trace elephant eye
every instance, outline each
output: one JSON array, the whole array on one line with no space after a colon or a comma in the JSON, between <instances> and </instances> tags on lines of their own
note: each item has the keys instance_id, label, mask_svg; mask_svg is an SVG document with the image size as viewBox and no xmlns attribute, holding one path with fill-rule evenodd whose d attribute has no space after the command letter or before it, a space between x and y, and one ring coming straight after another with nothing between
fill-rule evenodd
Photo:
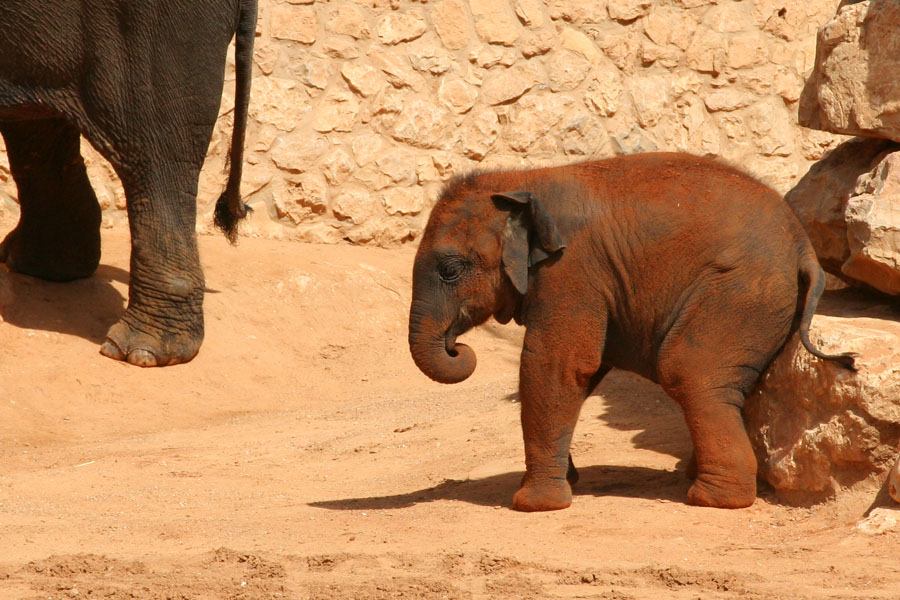
<instances>
[{"instance_id":1,"label":"elephant eye","mask_svg":"<svg viewBox=\"0 0 900 600\"><path fill-rule=\"evenodd\" d=\"M452 283L459 279L465 270L466 264L464 260L460 257L447 257L438 263L437 269L440 279L446 283Z\"/></svg>"}]
</instances>

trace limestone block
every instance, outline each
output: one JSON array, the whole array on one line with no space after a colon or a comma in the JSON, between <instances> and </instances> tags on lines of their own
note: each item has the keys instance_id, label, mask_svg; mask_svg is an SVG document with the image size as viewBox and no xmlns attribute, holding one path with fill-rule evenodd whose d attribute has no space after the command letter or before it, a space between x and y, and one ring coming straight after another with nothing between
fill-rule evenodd
<instances>
[{"instance_id":1,"label":"limestone block","mask_svg":"<svg viewBox=\"0 0 900 600\"><path fill-rule=\"evenodd\" d=\"M272 7L270 19L270 28L272 37L278 39L299 42L305 44L314 44L318 38L318 19L314 8L310 6L276 5Z\"/></svg>"},{"instance_id":2,"label":"limestone block","mask_svg":"<svg viewBox=\"0 0 900 600\"><path fill-rule=\"evenodd\" d=\"M315 215L326 213L328 207L327 192L328 187L323 176L315 173L304 173L290 179L283 179L274 183L272 194L273 203L277 214L280 218L286 217L295 223L299 223Z\"/></svg>"},{"instance_id":3,"label":"limestone block","mask_svg":"<svg viewBox=\"0 0 900 600\"><path fill-rule=\"evenodd\" d=\"M308 132L298 132L291 135L284 135L277 137L273 143L269 152L269 156L278 168L290 172L302 172L311 169L314 164L329 148L330 144L324 136L316 134L311 136Z\"/></svg>"},{"instance_id":4,"label":"limestone block","mask_svg":"<svg viewBox=\"0 0 900 600\"><path fill-rule=\"evenodd\" d=\"M393 215L415 215L421 212L424 207L424 195L422 190L418 187L395 187L384 190L381 195L381 200L384 207L388 214Z\"/></svg>"},{"instance_id":5,"label":"limestone block","mask_svg":"<svg viewBox=\"0 0 900 600\"><path fill-rule=\"evenodd\" d=\"M585 94L585 103L601 117L608 117L616 113L619 108L624 88L622 75L612 62L607 59L606 63L598 66Z\"/></svg>"},{"instance_id":6,"label":"limestone block","mask_svg":"<svg viewBox=\"0 0 900 600\"><path fill-rule=\"evenodd\" d=\"M359 43L339 37L333 37L325 40L322 44L322 50L327 56L338 59L347 60L351 60L359 57L361 53Z\"/></svg>"},{"instance_id":7,"label":"limestone block","mask_svg":"<svg viewBox=\"0 0 900 600\"><path fill-rule=\"evenodd\" d=\"M367 53L374 66L382 70L387 76L390 83L395 87L407 87L417 91L423 90L427 87L422 76L412 68L407 54L393 49L389 50L374 48Z\"/></svg>"},{"instance_id":8,"label":"limestone block","mask_svg":"<svg viewBox=\"0 0 900 600\"><path fill-rule=\"evenodd\" d=\"M545 0L551 19L563 21L580 25L603 23L608 20L607 4L606 0Z\"/></svg>"},{"instance_id":9,"label":"limestone block","mask_svg":"<svg viewBox=\"0 0 900 600\"><path fill-rule=\"evenodd\" d=\"M438 93L438 98L449 108L455 113L462 114L467 112L474 106L478 96L478 91L475 87L461 79L445 79L441 83Z\"/></svg>"},{"instance_id":10,"label":"limestone block","mask_svg":"<svg viewBox=\"0 0 900 600\"><path fill-rule=\"evenodd\" d=\"M273 125L280 130L286 132L293 131L297 126L299 122L311 108L311 103L308 95L303 88L290 79L277 77L258 77L253 80L253 101L249 107L249 116L256 121Z\"/></svg>"},{"instance_id":11,"label":"limestone block","mask_svg":"<svg viewBox=\"0 0 900 600\"><path fill-rule=\"evenodd\" d=\"M426 43L415 50L411 52L410 63L415 70L433 75L442 75L453 69L455 59L445 50L436 48Z\"/></svg>"},{"instance_id":12,"label":"limestone block","mask_svg":"<svg viewBox=\"0 0 900 600\"><path fill-rule=\"evenodd\" d=\"M322 173L329 184L336 186L341 185L349 176L355 168L355 162L348 152L342 148L338 147L333 149L324 156L322 160L321 167Z\"/></svg>"},{"instance_id":13,"label":"limestone block","mask_svg":"<svg viewBox=\"0 0 900 600\"><path fill-rule=\"evenodd\" d=\"M520 21L526 26L534 28L538 28L544 25L545 18L542 0L516 0L514 7L515 12Z\"/></svg>"},{"instance_id":14,"label":"limestone block","mask_svg":"<svg viewBox=\"0 0 900 600\"><path fill-rule=\"evenodd\" d=\"M519 36L520 28L507 0L470 0L469 5L474 19L475 29L480 38L489 44L500 44L506 46L514 45Z\"/></svg>"},{"instance_id":15,"label":"limestone block","mask_svg":"<svg viewBox=\"0 0 900 600\"><path fill-rule=\"evenodd\" d=\"M498 114L492 109L487 108L473 111L464 122L460 139L463 147L462 151L465 156L474 160L481 160L493 146L499 137L500 129Z\"/></svg>"},{"instance_id":16,"label":"limestone block","mask_svg":"<svg viewBox=\"0 0 900 600\"><path fill-rule=\"evenodd\" d=\"M480 98L488 105L497 105L513 101L520 97L533 87L538 80L533 70L522 67L514 67L497 72L491 72L486 75Z\"/></svg>"},{"instance_id":17,"label":"limestone block","mask_svg":"<svg viewBox=\"0 0 900 600\"><path fill-rule=\"evenodd\" d=\"M323 90L327 87L332 71L331 65L325 60L309 57L305 61L291 65L292 71L296 73L297 78L308 87ZM255 101L257 92L254 87L253 92ZM355 58L355 56L347 56L344 58ZM253 104L251 103L251 111Z\"/></svg>"},{"instance_id":18,"label":"limestone block","mask_svg":"<svg viewBox=\"0 0 900 600\"><path fill-rule=\"evenodd\" d=\"M355 95L348 90L338 89L333 89L320 99L315 109L313 119L313 127L317 132L326 133L332 131L350 131L355 123L360 109L359 102Z\"/></svg>"},{"instance_id":19,"label":"limestone block","mask_svg":"<svg viewBox=\"0 0 900 600\"><path fill-rule=\"evenodd\" d=\"M565 118L562 126L563 134L562 144L565 155L600 158L613 155L612 149L608 134L603 126L588 109L576 106Z\"/></svg>"},{"instance_id":20,"label":"limestone block","mask_svg":"<svg viewBox=\"0 0 900 600\"><path fill-rule=\"evenodd\" d=\"M522 54L525 58L529 58L547 53L553 49L557 41L556 35L549 31L542 31L539 33L525 36L519 45Z\"/></svg>"},{"instance_id":21,"label":"limestone block","mask_svg":"<svg viewBox=\"0 0 900 600\"><path fill-rule=\"evenodd\" d=\"M570 27L566 27L559 33L558 43L561 48L580 54L582 56L593 64L598 64L605 60L603 54L590 37L582 31Z\"/></svg>"},{"instance_id":22,"label":"limestone block","mask_svg":"<svg viewBox=\"0 0 900 600\"><path fill-rule=\"evenodd\" d=\"M364 10L358 6L349 3L343 4L330 5L326 18L326 29L330 32L336 34L349 36L357 40L369 38L371 34Z\"/></svg>"},{"instance_id":23,"label":"limestone block","mask_svg":"<svg viewBox=\"0 0 900 600\"><path fill-rule=\"evenodd\" d=\"M279 55L277 50L271 46L256 45L254 49L254 62L262 73L265 75L271 75L273 72L277 63Z\"/></svg>"},{"instance_id":24,"label":"limestone block","mask_svg":"<svg viewBox=\"0 0 900 600\"><path fill-rule=\"evenodd\" d=\"M609 0L607 4L608 13L611 19L627 22L632 21L648 13L652 3L648 0Z\"/></svg>"},{"instance_id":25,"label":"limestone block","mask_svg":"<svg viewBox=\"0 0 900 600\"><path fill-rule=\"evenodd\" d=\"M726 111L733 111L750 105L756 99L753 95L734 88L725 88L711 92L704 97L704 101L707 109L711 112Z\"/></svg>"},{"instance_id":26,"label":"limestone block","mask_svg":"<svg viewBox=\"0 0 900 600\"><path fill-rule=\"evenodd\" d=\"M734 34L728 41L726 64L733 69L741 69L759 64L767 61L769 52L767 42L759 31L750 31Z\"/></svg>"},{"instance_id":27,"label":"limestone block","mask_svg":"<svg viewBox=\"0 0 900 600\"><path fill-rule=\"evenodd\" d=\"M372 244L383 247L391 247L413 238L415 234L407 224L398 218L385 217L369 220L364 224L352 227L345 232L344 237L349 241L356 244Z\"/></svg>"},{"instance_id":28,"label":"limestone block","mask_svg":"<svg viewBox=\"0 0 900 600\"><path fill-rule=\"evenodd\" d=\"M591 69L591 62L581 54L568 50L563 49L552 53L547 67L549 78L549 85L552 92L573 90L578 87L586 78Z\"/></svg>"},{"instance_id":29,"label":"limestone block","mask_svg":"<svg viewBox=\"0 0 900 600\"><path fill-rule=\"evenodd\" d=\"M770 97L755 104L747 109L744 121L746 128L760 155L765 156L790 156L794 150L794 137L793 118L782 100L777 97Z\"/></svg>"},{"instance_id":30,"label":"limestone block","mask_svg":"<svg viewBox=\"0 0 900 600\"><path fill-rule=\"evenodd\" d=\"M462 0L444 0L434 5L431 12L432 23L441 42L447 50L458 50L468 45L470 38L470 18L467 3Z\"/></svg>"},{"instance_id":31,"label":"limestone block","mask_svg":"<svg viewBox=\"0 0 900 600\"><path fill-rule=\"evenodd\" d=\"M844 279L849 279L842 268L851 255L845 214L851 197L858 195L858 181L872 181L874 173L878 171L878 165L891 153L900 149L900 145L887 140L858 138L843 143L812 167L786 195L786 199L802 223L815 249L820 262L826 271ZM890 169L881 171L885 175L892 173Z\"/></svg>"},{"instance_id":32,"label":"limestone block","mask_svg":"<svg viewBox=\"0 0 900 600\"><path fill-rule=\"evenodd\" d=\"M338 219L349 220L353 223L359 225L371 220L375 216L383 214L383 210L381 204L375 195L363 190L348 190L336 197L332 203L332 209L335 215Z\"/></svg>"},{"instance_id":33,"label":"limestone block","mask_svg":"<svg viewBox=\"0 0 900 600\"><path fill-rule=\"evenodd\" d=\"M382 153L375 160L375 168L389 179L391 183L407 185L413 183L416 175L415 168L416 165L413 151L402 147L398 147Z\"/></svg>"},{"instance_id":34,"label":"limestone block","mask_svg":"<svg viewBox=\"0 0 900 600\"><path fill-rule=\"evenodd\" d=\"M488 69L500 65L507 67L513 66L517 59L515 51L509 48L505 48L496 46L485 45L472 51L470 55L470 61L483 69Z\"/></svg>"},{"instance_id":35,"label":"limestone block","mask_svg":"<svg viewBox=\"0 0 900 600\"><path fill-rule=\"evenodd\" d=\"M444 148L451 144L454 133L452 129L452 121L449 117L449 113L441 107L431 102L421 99L416 99L403 107L394 124L391 133L392 137L397 140L419 148Z\"/></svg>"},{"instance_id":36,"label":"limestone block","mask_svg":"<svg viewBox=\"0 0 900 600\"><path fill-rule=\"evenodd\" d=\"M839 133L889 138L900 142L900 79L896 76L900 66L900 3L890 0L868 0L841 6L836 16L819 30L815 66L802 95L800 109L800 123L805 126Z\"/></svg>"},{"instance_id":37,"label":"limestone block","mask_svg":"<svg viewBox=\"0 0 900 600\"><path fill-rule=\"evenodd\" d=\"M538 96L524 98L518 105L518 109L512 114L509 125L506 129L505 139L513 151L525 152L541 139L546 138L550 130L560 121L562 117L574 104L574 100L568 97L554 94L542 94Z\"/></svg>"},{"instance_id":38,"label":"limestone block","mask_svg":"<svg viewBox=\"0 0 900 600\"><path fill-rule=\"evenodd\" d=\"M689 67L700 72L717 73L721 71L725 62L727 39L724 35L704 25L697 29L686 51L686 62Z\"/></svg>"},{"instance_id":39,"label":"limestone block","mask_svg":"<svg viewBox=\"0 0 900 600\"><path fill-rule=\"evenodd\" d=\"M421 10L411 10L403 13L390 13L382 17L377 24L377 35L380 42L384 44L392 45L417 39L425 33L427 26L424 15Z\"/></svg>"},{"instance_id":40,"label":"limestone block","mask_svg":"<svg viewBox=\"0 0 900 600\"><path fill-rule=\"evenodd\" d=\"M900 325L891 306L874 304L851 290L826 293L811 327L811 340L827 353L856 352L859 372L853 373L837 365L812 357L800 344L796 335L792 338L762 377L756 389L745 401L744 418L759 461L760 475L773 486L780 496L790 502L816 502L828 499L845 488L866 480L880 483L896 457L900 427L900 368L895 351L900 343Z\"/></svg>"},{"instance_id":41,"label":"limestone block","mask_svg":"<svg viewBox=\"0 0 900 600\"><path fill-rule=\"evenodd\" d=\"M895 152L888 155L870 173L858 178L856 193L849 198L844 212L850 255L841 268L844 275L867 284L882 292L895 295L900 294L900 205L900 153Z\"/></svg>"},{"instance_id":42,"label":"limestone block","mask_svg":"<svg viewBox=\"0 0 900 600\"><path fill-rule=\"evenodd\" d=\"M353 136L351 146L357 165L361 167L373 162L380 156L384 154L387 144L381 136L371 133Z\"/></svg>"},{"instance_id":43,"label":"limestone block","mask_svg":"<svg viewBox=\"0 0 900 600\"><path fill-rule=\"evenodd\" d=\"M669 76L657 74L632 79L631 95L638 122L641 127L649 128L657 124L670 104L669 86L666 84Z\"/></svg>"},{"instance_id":44,"label":"limestone block","mask_svg":"<svg viewBox=\"0 0 900 600\"><path fill-rule=\"evenodd\" d=\"M341 75L345 79L352 90L365 98L371 97L379 92L388 84L383 74L372 66L355 62L345 62L341 68Z\"/></svg>"},{"instance_id":45,"label":"limestone block","mask_svg":"<svg viewBox=\"0 0 900 600\"><path fill-rule=\"evenodd\" d=\"M888 492L892 499L899 503L900 503L900 458L898 458L888 476Z\"/></svg>"}]
</instances>

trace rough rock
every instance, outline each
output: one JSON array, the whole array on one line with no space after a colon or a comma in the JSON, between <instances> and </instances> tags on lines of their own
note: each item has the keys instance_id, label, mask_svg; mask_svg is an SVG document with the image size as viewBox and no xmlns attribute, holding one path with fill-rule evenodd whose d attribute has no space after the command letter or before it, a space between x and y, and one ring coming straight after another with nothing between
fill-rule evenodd
<instances>
[{"instance_id":1,"label":"rough rock","mask_svg":"<svg viewBox=\"0 0 900 600\"><path fill-rule=\"evenodd\" d=\"M889 473L887 483L888 492L891 498L900 504L900 458L898 458L893 467Z\"/></svg>"},{"instance_id":2,"label":"rough rock","mask_svg":"<svg viewBox=\"0 0 900 600\"><path fill-rule=\"evenodd\" d=\"M394 13L386 15L379 20L377 27L378 40L385 44L392 45L413 40L423 35L427 30L427 25L424 16L421 11L414 10L404 13Z\"/></svg>"},{"instance_id":3,"label":"rough rock","mask_svg":"<svg viewBox=\"0 0 900 600\"><path fill-rule=\"evenodd\" d=\"M842 266L842 272L855 280L864 282L882 292L895 295L900 294L900 215L896 209L900 204L900 153L895 152L885 156L875 169L858 180L856 194L849 199L845 210L850 256Z\"/></svg>"},{"instance_id":4,"label":"rough rock","mask_svg":"<svg viewBox=\"0 0 900 600\"><path fill-rule=\"evenodd\" d=\"M895 350L900 344L900 326L896 309L891 305L875 303L852 289L826 293L811 327L811 340L826 353L856 352L858 372L853 373L835 364L813 357L804 349L795 335L775 359L745 403L744 418L759 461L760 476L773 486L781 498L794 504L825 501L847 488L865 482L880 486L896 458L900 436L900 369Z\"/></svg>"},{"instance_id":5,"label":"rough rock","mask_svg":"<svg viewBox=\"0 0 900 600\"><path fill-rule=\"evenodd\" d=\"M516 17L509 4L506 0L470 0L469 4L474 19L475 29L481 39L490 44L500 44L506 46L512 46L518 38L520 30Z\"/></svg>"},{"instance_id":6,"label":"rough rock","mask_svg":"<svg viewBox=\"0 0 900 600\"><path fill-rule=\"evenodd\" d=\"M469 14L466 3L461 0L444 0L435 5L431 13L435 30L444 47L450 50L458 50L468 45L470 37Z\"/></svg>"},{"instance_id":7,"label":"rough rock","mask_svg":"<svg viewBox=\"0 0 900 600\"><path fill-rule=\"evenodd\" d=\"M897 33L900 22L900 4L892 0L867 0L862 2L847 3L840 7L836 16L819 30L815 66L804 90L801 100L799 118L801 125L838 133L886 138L900 141L900 79L896 75L900 67L900 37Z\"/></svg>"},{"instance_id":8,"label":"rough rock","mask_svg":"<svg viewBox=\"0 0 900 600\"><path fill-rule=\"evenodd\" d=\"M897 287L898 270L897 255L900 244L894 237L893 229L900 224L893 220L892 202L900 202L900 182L896 167L899 157L900 145L889 140L858 138L843 143L814 165L785 196L806 230L824 270L851 283L861 283L887 293L900 293Z\"/></svg>"},{"instance_id":9,"label":"rough rock","mask_svg":"<svg viewBox=\"0 0 900 600\"><path fill-rule=\"evenodd\" d=\"M274 38L306 44L313 44L317 41L318 19L313 7L304 6L276 5L271 12L271 33Z\"/></svg>"}]
</instances>

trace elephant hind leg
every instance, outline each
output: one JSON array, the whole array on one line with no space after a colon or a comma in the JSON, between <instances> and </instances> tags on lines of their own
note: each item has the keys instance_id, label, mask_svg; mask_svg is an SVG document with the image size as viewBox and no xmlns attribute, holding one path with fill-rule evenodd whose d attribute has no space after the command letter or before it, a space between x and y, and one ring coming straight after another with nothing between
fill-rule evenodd
<instances>
[{"instance_id":1,"label":"elephant hind leg","mask_svg":"<svg viewBox=\"0 0 900 600\"><path fill-rule=\"evenodd\" d=\"M737 389L696 391L690 394L670 393L683 407L694 448L695 468L689 468L689 476L693 475L693 482L688 491L687 500L689 504L725 508L742 508L752 505L756 497L756 484L757 462L744 427L739 409L744 397Z\"/></svg>"},{"instance_id":2,"label":"elephant hind leg","mask_svg":"<svg viewBox=\"0 0 900 600\"><path fill-rule=\"evenodd\" d=\"M80 135L76 128L63 119L45 119L0 123L0 130L6 143L12 175L17 185L21 212L19 224L0 244L0 260L12 270L48 280L66 281L90 276L99 264L101 211L89 181L80 151Z\"/></svg>"},{"instance_id":3,"label":"elephant hind leg","mask_svg":"<svg viewBox=\"0 0 900 600\"><path fill-rule=\"evenodd\" d=\"M688 477L694 480L688 492L688 503L696 505L729 508L739 508L749 506L755 501L756 493L757 461L744 426L741 409L746 394L758 377L757 367L745 365L766 364L765 352L752 352L758 355L757 359L738 367L723 362L735 357L721 351L717 344L704 344L695 335L684 335L676 343L670 343L666 356L659 364L660 383L666 392L682 407L695 452L688 467Z\"/></svg>"}]
</instances>

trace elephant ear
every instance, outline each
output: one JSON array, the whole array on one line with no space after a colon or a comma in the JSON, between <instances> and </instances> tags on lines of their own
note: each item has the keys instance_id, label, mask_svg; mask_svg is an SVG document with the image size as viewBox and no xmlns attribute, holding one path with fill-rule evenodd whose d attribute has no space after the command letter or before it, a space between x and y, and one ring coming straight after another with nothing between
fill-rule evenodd
<instances>
[{"instance_id":1,"label":"elephant ear","mask_svg":"<svg viewBox=\"0 0 900 600\"><path fill-rule=\"evenodd\" d=\"M527 291L528 269L546 259L553 253L565 247L555 222L540 200L532 192L521 191L493 194L491 197L494 202L511 211L507 221L502 256L503 268L518 292L524 295Z\"/></svg>"}]
</instances>

